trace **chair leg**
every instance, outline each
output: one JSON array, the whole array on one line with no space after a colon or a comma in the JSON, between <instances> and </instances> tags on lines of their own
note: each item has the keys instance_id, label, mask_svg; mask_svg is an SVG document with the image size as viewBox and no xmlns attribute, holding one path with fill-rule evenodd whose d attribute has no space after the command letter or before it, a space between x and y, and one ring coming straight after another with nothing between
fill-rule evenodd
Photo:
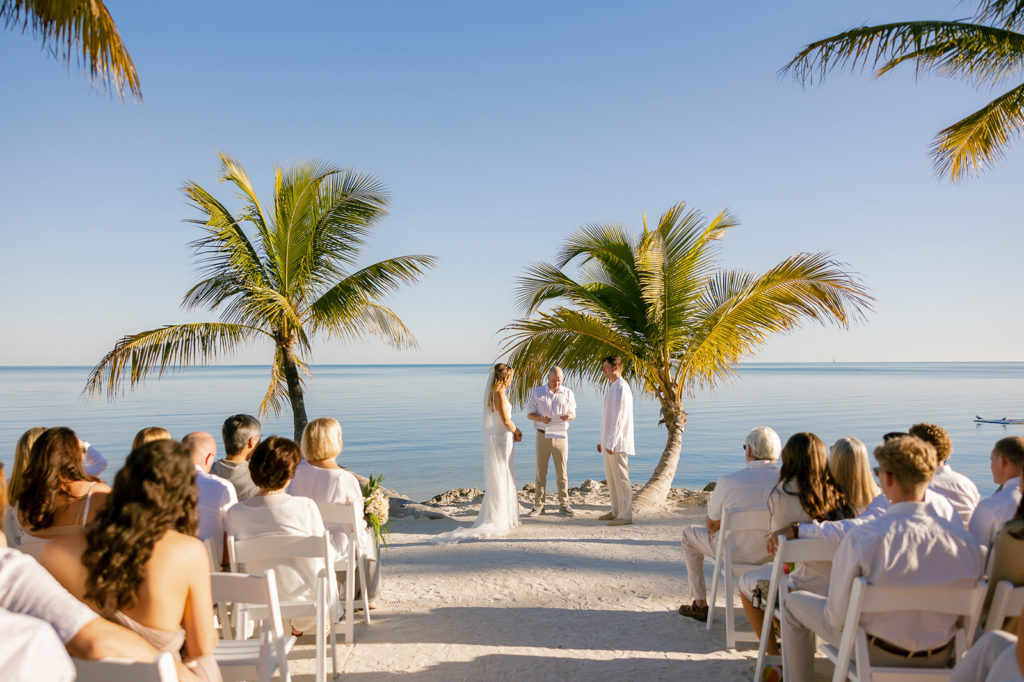
<instances>
[{"instance_id":1,"label":"chair leg","mask_svg":"<svg viewBox=\"0 0 1024 682\"><path fill-rule=\"evenodd\" d=\"M734 578L731 565L727 562L724 574L725 586L725 617L727 648L731 650L735 648L736 641L734 603Z\"/></svg>"},{"instance_id":2,"label":"chair leg","mask_svg":"<svg viewBox=\"0 0 1024 682\"><path fill-rule=\"evenodd\" d=\"M710 594L708 600L708 612L706 624L706 630L710 631L712 626L714 617L716 600L718 591L721 562L717 556L713 564L712 584Z\"/></svg>"},{"instance_id":3,"label":"chair leg","mask_svg":"<svg viewBox=\"0 0 1024 682\"><path fill-rule=\"evenodd\" d=\"M344 637L346 642L350 644L354 643L354 601L355 579L355 564L354 557L350 557L347 566L345 583L344 624Z\"/></svg>"},{"instance_id":4,"label":"chair leg","mask_svg":"<svg viewBox=\"0 0 1024 682\"><path fill-rule=\"evenodd\" d=\"M369 600L366 577L366 573L368 562L361 552L357 552L357 559L359 566L360 585L363 604L364 618L366 624L370 626L371 622Z\"/></svg>"}]
</instances>

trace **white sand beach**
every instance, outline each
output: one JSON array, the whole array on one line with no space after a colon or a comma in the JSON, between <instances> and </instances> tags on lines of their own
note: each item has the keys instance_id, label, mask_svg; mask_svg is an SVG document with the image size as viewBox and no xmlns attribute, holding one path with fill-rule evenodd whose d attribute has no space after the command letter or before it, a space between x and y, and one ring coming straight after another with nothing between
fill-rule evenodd
<instances>
[{"instance_id":1,"label":"white sand beach","mask_svg":"<svg viewBox=\"0 0 1024 682\"><path fill-rule=\"evenodd\" d=\"M757 649L742 643L738 652L724 650L724 621L718 620L709 634L703 624L677 615L677 605L689 599L678 536L683 525L703 522L708 493L673 490L663 512L641 515L632 526L608 527L596 518L607 510L607 496L600 492L582 493L574 489L572 502L578 514L572 519L556 516L557 504L551 495L547 515L525 518L533 495L520 492L523 513L521 528L508 537L449 546L430 545L431 536L456 527L451 519L395 518L384 566L384 587L370 627L357 621L355 646L343 649L343 673L347 680L385 680L398 676L426 680L514 680L675 679L750 680ZM438 506L438 510L468 524L475 516L480 501ZM301 679L312 679L312 638L304 637L296 667Z\"/></svg>"}]
</instances>

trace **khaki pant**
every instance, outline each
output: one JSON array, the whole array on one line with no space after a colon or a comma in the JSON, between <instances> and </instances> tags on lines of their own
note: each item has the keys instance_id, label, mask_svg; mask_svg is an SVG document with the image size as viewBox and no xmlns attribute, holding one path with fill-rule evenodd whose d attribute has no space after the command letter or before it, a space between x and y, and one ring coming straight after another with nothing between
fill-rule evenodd
<instances>
[{"instance_id":1,"label":"khaki pant","mask_svg":"<svg viewBox=\"0 0 1024 682\"><path fill-rule=\"evenodd\" d=\"M558 501L560 506L566 506L568 501L567 465L568 451L568 438L547 438L543 432L536 430L535 450L536 456L535 507L543 506L545 500L546 482L549 458L554 461L556 477Z\"/></svg>"},{"instance_id":2,"label":"khaki pant","mask_svg":"<svg viewBox=\"0 0 1024 682\"><path fill-rule=\"evenodd\" d=\"M606 475L611 501L611 512L617 519L632 520L632 488L629 480L628 455L623 452L604 452L604 460Z\"/></svg>"}]
</instances>

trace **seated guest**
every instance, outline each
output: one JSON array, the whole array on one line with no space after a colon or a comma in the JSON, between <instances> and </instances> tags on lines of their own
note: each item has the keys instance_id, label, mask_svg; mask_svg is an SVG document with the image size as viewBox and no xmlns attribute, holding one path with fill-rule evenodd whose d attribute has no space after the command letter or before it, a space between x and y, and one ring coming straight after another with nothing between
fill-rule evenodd
<instances>
[{"instance_id":1,"label":"seated guest","mask_svg":"<svg viewBox=\"0 0 1024 682\"><path fill-rule=\"evenodd\" d=\"M998 630L984 633L973 645L956 665L949 678L949 682L1024 682L1024 612L1017 621L1016 636Z\"/></svg>"},{"instance_id":2,"label":"seated guest","mask_svg":"<svg viewBox=\"0 0 1024 682\"><path fill-rule=\"evenodd\" d=\"M243 501L258 493L258 488L252 481L249 470L249 458L260 441L261 431L260 422L250 415L238 414L226 419L222 427L222 435L225 451L225 458L214 462L210 472L226 480L235 487L237 499Z\"/></svg>"},{"instance_id":3,"label":"seated guest","mask_svg":"<svg viewBox=\"0 0 1024 682\"><path fill-rule=\"evenodd\" d=\"M364 500L360 483L352 473L340 467L337 460L343 448L342 431L340 424L332 418L320 418L309 422L302 434L301 451L304 458L298 465L295 475L288 487L289 494L311 498L319 504L341 504L355 502L359 514L356 527L357 537L364 557L369 560L367 580L368 599L375 599L378 590L380 577L377 544L362 515ZM334 529L330 527L333 547L340 552L346 551L348 538L344 531L349 529ZM357 593L360 589L358 580L356 586Z\"/></svg>"},{"instance_id":4,"label":"seated guest","mask_svg":"<svg viewBox=\"0 0 1024 682\"><path fill-rule=\"evenodd\" d=\"M1021 476L1024 465L1024 438L1017 436L1000 439L995 445L990 456L991 468L993 479L999 486L994 494L979 502L970 520L968 528L982 546L990 546L996 533L1014 514L1021 501Z\"/></svg>"},{"instance_id":5,"label":"seated guest","mask_svg":"<svg viewBox=\"0 0 1024 682\"><path fill-rule=\"evenodd\" d=\"M998 581L1006 580L1016 587L1024 584L1024 500L1017 507L1016 513L996 534L991 544L990 557L988 564L988 589L983 607L982 623L987 615ZM1013 618L1008 618L1000 627L1011 632L1017 629Z\"/></svg>"},{"instance_id":6,"label":"seated guest","mask_svg":"<svg viewBox=\"0 0 1024 682\"><path fill-rule=\"evenodd\" d=\"M217 564L225 565L227 561L224 543L225 531L225 517L227 509L237 502L236 492L233 486L222 478L210 474L209 472L216 456L217 444L213 436L204 432L191 432L182 439L182 445L189 451L196 470L196 481L198 492L198 536L200 540L212 539L213 545L213 556Z\"/></svg>"},{"instance_id":7,"label":"seated guest","mask_svg":"<svg viewBox=\"0 0 1024 682\"><path fill-rule=\"evenodd\" d=\"M14 519L14 533L19 543L44 542L54 537L79 530L92 521L106 500L110 490L109 486L83 471L83 446L72 430L64 426L46 429L33 444L20 483L21 487Z\"/></svg>"},{"instance_id":8,"label":"seated guest","mask_svg":"<svg viewBox=\"0 0 1024 682\"><path fill-rule=\"evenodd\" d=\"M953 451L952 443L947 431L941 427L930 423L919 423L910 427L909 433L927 442L935 448L938 460L938 466L929 487L948 499L961 518L962 523L966 527L980 498L980 494L974 482L963 474L953 471L947 462Z\"/></svg>"},{"instance_id":9,"label":"seated guest","mask_svg":"<svg viewBox=\"0 0 1024 682\"><path fill-rule=\"evenodd\" d=\"M272 435L257 446L249 461L249 470L253 481L258 487L257 495L233 505L227 512L227 527L229 535L241 540L267 536L321 536L325 534L324 523L316 503L311 498L288 495L285 490L292 477L301 458L299 447L291 440ZM270 561L247 562L243 568L248 573L259 574L268 569L275 569L281 602L315 600L317 576L324 564L321 560L303 557ZM299 634L315 626L315 618L291 619L293 634ZM338 606L336 583L332 580L327 582L331 593L329 600L336 611ZM331 555L328 570L332 570L334 561ZM339 610L331 622L335 622L340 615Z\"/></svg>"},{"instance_id":10,"label":"seated guest","mask_svg":"<svg viewBox=\"0 0 1024 682\"><path fill-rule=\"evenodd\" d=\"M43 549L42 564L68 591L112 621L137 633L159 650L182 658L201 680L216 681L222 679L211 653L217 643L206 548L195 536L197 521L195 474L190 455L179 443L163 438L132 451L115 478L110 500L87 530L53 540Z\"/></svg>"},{"instance_id":11,"label":"seated guest","mask_svg":"<svg viewBox=\"0 0 1024 682\"><path fill-rule=\"evenodd\" d=\"M813 433L798 433L790 437L782 450L779 480L769 495L767 503L770 516L770 528L775 531L800 522L840 518L853 516L844 495L836 486L829 470L824 443ZM805 562L796 566L789 574L795 589L806 590L826 595L831 566L830 562ZM739 586L744 610L755 632L761 635L764 613L752 604L751 597L758 581L771 579L771 567L767 566L744 573L740 579ZM773 636L766 648L770 655L778 655L778 645Z\"/></svg>"},{"instance_id":12,"label":"seated guest","mask_svg":"<svg viewBox=\"0 0 1024 682\"><path fill-rule=\"evenodd\" d=\"M166 429L159 427L147 427L140 430L135 436L133 440L131 450L133 451L148 443L160 440L171 439L171 435Z\"/></svg>"},{"instance_id":13,"label":"seated guest","mask_svg":"<svg viewBox=\"0 0 1024 682\"><path fill-rule=\"evenodd\" d=\"M829 458L829 469L837 485L845 494L848 503L857 516L862 514L873 500L881 493L874 480L867 448L858 438L849 437L839 439L831 446Z\"/></svg>"},{"instance_id":14,"label":"seated guest","mask_svg":"<svg viewBox=\"0 0 1024 682\"><path fill-rule=\"evenodd\" d=\"M976 540L958 523L936 518L925 502L925 492L938 463L933 446L912 435L891 439L875 449L880 487L892 504L882 516L847 532L835 555L827 597L797 590L786 597L781 618L782 632L783 670L789 680L814 680L815 635L837 646L845 620L854 579L863 577L872 585L892 588L939 587L953 588L973 586L982 575L983 557ZM870 659L878 665L906 665L909 658L916 667L946 667L951 659L956 617L940 613L898 612L862 615L860 623L868 635Z\"/></svg>"},{"instance_id":15,"label":"seated guest","mask_svg":"<svg viewBox=\"0 0 1024 682\"><path fill-rule=\"evenodd\" d=\"M705 526L689 526L683 529L682 542L692 603L680 605L678 610L681 615L703 621L707 619L708 608L704 567L704 556L714 556L723 511L727 509L747 509L765 506L770 492L778 481L777 461L781 448L781 441L776 432L768 427L760 427L749 431L744 444L745 468L721 477L717 482L708 504ZM743 563L764 563L770 558L765 549L765 540L761 532L744 531L734 534L733 555L735 561Z\"/></svg>"}]
</instances>

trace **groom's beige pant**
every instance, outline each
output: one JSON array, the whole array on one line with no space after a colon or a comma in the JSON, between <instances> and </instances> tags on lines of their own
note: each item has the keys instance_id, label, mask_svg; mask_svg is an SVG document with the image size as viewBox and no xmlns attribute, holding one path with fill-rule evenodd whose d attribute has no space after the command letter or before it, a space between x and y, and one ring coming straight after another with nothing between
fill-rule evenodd
<instances>
[{"instance_id":1,"label":"groom's beige pant","mask_svg":"<svg viewBox=\"0 0 1024 682\"><path fill-rule=\"evenodd\" d=\"M536 430L535 452L536 456L535 506L544 506L549 457L554 461L559 506L566 506L568 502L567 468L568 446L568 438L547 438L542 430Z\"/></svg>"},{"instance_id":2,"label":"groom's beige pant","mask_svg":"<svg viewBox=\"0 0 1024 682\"><path fill-rule=\"evenodd\" d=\"M623 452L604 452L604 462L609 491L611 499L611 513L618 519L632 520L632 488L629 480L628 455Z\"/></svg>"}]
</instances>

